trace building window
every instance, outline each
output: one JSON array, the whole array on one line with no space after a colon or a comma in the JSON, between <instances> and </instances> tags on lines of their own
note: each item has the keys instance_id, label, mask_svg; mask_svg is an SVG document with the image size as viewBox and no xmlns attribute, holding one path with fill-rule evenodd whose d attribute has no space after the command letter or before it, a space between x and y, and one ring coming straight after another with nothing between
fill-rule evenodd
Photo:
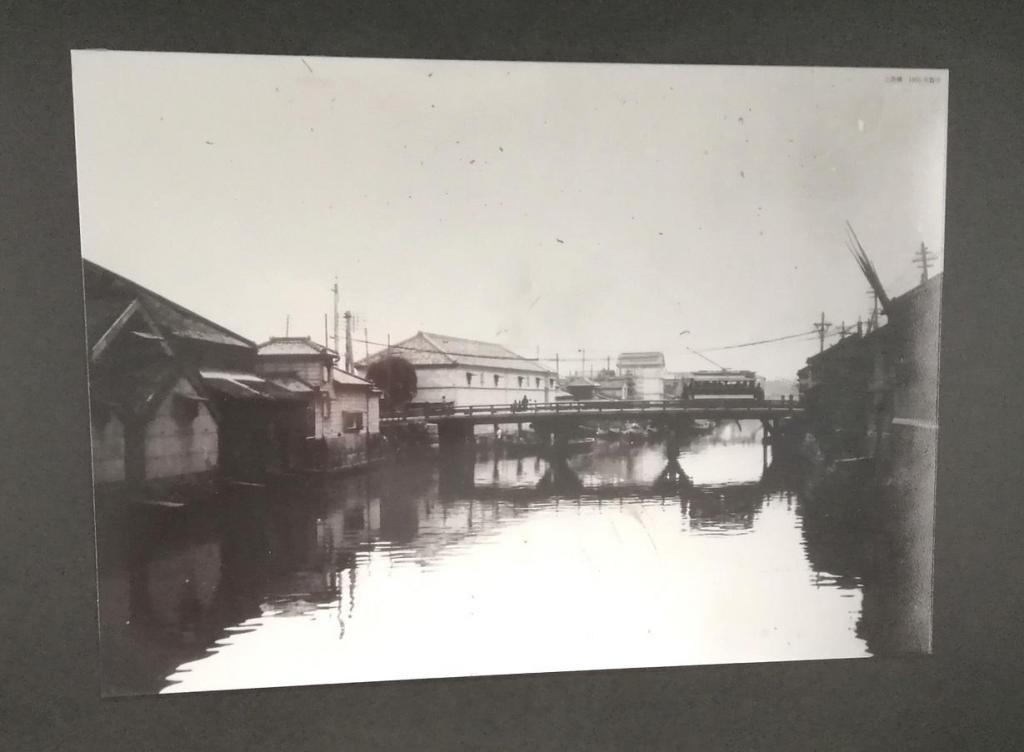
<instances>
[{"instance_id":1,"label":"building window","mask_svg":"<svg viewBox=\"0 0 1024 752\"><path fill-rule=\"evenodd\" d=\"M342 430L347 433L360 432L363 428L363 412L358 412L342 411Z\"/></svg>"},{"instance_id":2,"label":"building window","mask_svg":"<svg viewBox=\"0 0 1024 752\"><path fill-rule=\"evenodd\" d=\"M471 373L466 373L466 381L467 385L472 385L473 374Z\"/></svg>"},{"instance_id":3,"label":"building window","mask_svg":"<svg viewBox=\"0 0 1024 752\"><path fill-rule=\"evenodd\" d=\"M535 387L539 389L541 385L541 380L540 378L536 378L535 381Z\"/></svg>"},{"instance_id":4,"label":"building window","mask_svg":"<svg viewBox=\"0 0 1024 752\"><path fill-rule=\"evenodd\" d=\"M521 387L523 386L524 381L524 377L520 376L519 378L518 376L518 386Z\"/></svg>"},{"instance_id":5,"label":"building window","mask_svg":"<svg viewBox=\"0 0 1024 752\"><path fill-rule=\"evenodd\" d=\"M549 386L552 388L554 388L555 384L555 380L553 379L549 379Z\"/></svg>"},{"instance_id":6,"label":"building window","mask_svg":"<svg viewBox=\"0 0 1024 752\"><path fill-rule=\"evenodd\" d=\"M495 374L493 377L494 386L498 388L499 384L500 379L499 375Z\"/></svg>"}]
</instances>

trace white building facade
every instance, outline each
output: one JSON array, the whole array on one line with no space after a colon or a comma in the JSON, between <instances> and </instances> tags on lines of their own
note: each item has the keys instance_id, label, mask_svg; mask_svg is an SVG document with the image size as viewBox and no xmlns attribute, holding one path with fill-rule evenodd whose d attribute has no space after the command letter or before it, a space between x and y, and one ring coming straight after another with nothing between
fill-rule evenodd
<instances>
[{"instance_id":1,"label":"white building facade","mask_svg":"<svg viewBox=\"0 0 1024 752\"><path fill-rule=\"evenodd\" d=\"M445 402L459 406L506 405L526 399L530 402L552 402L558 389L555 374L537 361L524 358L501 345L421 331L409 338L373 355L356 365L362 375L371 364L391 355L408 361L415 369L417 380L417 392L411 404L434 404Z\"/></svg>"},{"instance_id":2,"label":"white building facade","mask_svg":"<svg viewBox=\"0 0 1024 752\"><path fill-rule=\"evenodd\" d=\"M663 382L667 376L664 355L660 352L631 352L618 355L617 364L618 372L620 376L632 378L633 384L633 394L635 399L650 400L658 400L663 399L665 387Z\"/></svg>"}]
</instances>

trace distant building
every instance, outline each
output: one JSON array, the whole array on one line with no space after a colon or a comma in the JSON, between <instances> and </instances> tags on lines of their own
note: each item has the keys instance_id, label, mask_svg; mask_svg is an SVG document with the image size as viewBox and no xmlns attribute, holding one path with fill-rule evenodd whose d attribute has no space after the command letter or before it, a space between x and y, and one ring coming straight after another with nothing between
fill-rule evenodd
<instances>
[{"instance_id":1,"label":"distant building","mask_svg":"<svg viewBox=\"0 0 1024 752\"><path fill-rule=\"evenodd\" d=\"M620 376L629 377L633 380L633 399L657 400L663 399L664 389L664 379L666 375L664 354L658 352L634 352L619 354L617 361L617 367Z\"/></svg>"},{"instance_id":2,"label":"distant building","mask_svg":"<svg viewBox=\"0 0 1024 752\"><path fill-rule=\"evenodd\" d=\"M333 350L313 342L310 337L273 337L258 347L257 368L263 377L306 397L306 431L319 466L342 467L360 464L368 460L375 436L379 434L380 391L365 379L336 367L338 356Z\"/></svg>"},{"instance_id":3,"label":"distant building","mask_svg":"<svg viewBox=\"0 0 1024 752\"><path fill-rule=\"evenodd\" d=\"M666 372L662 381L662 391L664 399L677 399L682 396L684 382L692 375L688 372Z\"/></svg>"},{"instance_id":4,"label":"distant building","mask_svg":"<svg viewBox=\"0 0 1024 752\"><path fill-rule=\"evenodd\" d=\"M563 381L562 385L562 389L569 394L572 400L588 401L596 399L598 382L583 376L572 376Z\"/></svg>"},{"instance_id":5,"label":"distant building","mask_svg":"<svg viewBox=\"0 0 1024 752\"><path fill-rule=\"evenodd\" d=\"M535 360L529 360L498 344L420 331L415 335L373 355L359 362L356 367L362 375L370 365L390 355L404 359L416 370L417 390L413 404L448 402L460 406L497 404L504 405L527 398L531 402L552 402L557 387L555 374Z\"/></svg>"}]
</instances>

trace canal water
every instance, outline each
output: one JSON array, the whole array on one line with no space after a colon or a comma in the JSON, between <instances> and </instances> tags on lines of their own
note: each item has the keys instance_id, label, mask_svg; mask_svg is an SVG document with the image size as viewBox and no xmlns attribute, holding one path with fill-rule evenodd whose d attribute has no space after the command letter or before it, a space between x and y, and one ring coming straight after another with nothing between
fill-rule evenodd
<instances>
[{"instance_id":1,"label":"canal water","mask_svg":"<svg viewBox=\"0 0 1024 752\"><path fill-rule=\"evenodd\" d=\"M547 462L535 456L477 458L471 487L445 494L434 463L392 466L358 477L299 483L268 491L246 491L200 508L148 510L129 524L133 546L101 545L100 611L104 693L177 692L309 684L636 667L859 657L926 650L927 614L907 612L905 593L921 585L898 551L902 537L810 488L807 477L765 455L755 423L723 426L684 445L679 461L695 487L684 493L660 495L650 489L666 464L663 445L602 443L568 461L583 490L562 495L543 489ZM125 536L125 522L108 537Z\"/></svg>"}]
</instances>

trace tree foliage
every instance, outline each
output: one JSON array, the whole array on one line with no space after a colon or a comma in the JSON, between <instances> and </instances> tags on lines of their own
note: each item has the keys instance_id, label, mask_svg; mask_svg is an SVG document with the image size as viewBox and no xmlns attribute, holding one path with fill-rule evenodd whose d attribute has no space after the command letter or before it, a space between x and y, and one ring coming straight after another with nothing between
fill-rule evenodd
<instances>
[{"instance_id":1,"label":"tree foliage","mask_svg":"<svg viewBox=\"0 0 1024 752\"><path fill-rule=\"evenodd\" d=\"M415 368L406 360L397 356L388 356L370 365L367 370L367 378L383 392L384 409L389 410L398 409L410 402L417 393L417 378Z\"/></svg>"}]
</instances>

